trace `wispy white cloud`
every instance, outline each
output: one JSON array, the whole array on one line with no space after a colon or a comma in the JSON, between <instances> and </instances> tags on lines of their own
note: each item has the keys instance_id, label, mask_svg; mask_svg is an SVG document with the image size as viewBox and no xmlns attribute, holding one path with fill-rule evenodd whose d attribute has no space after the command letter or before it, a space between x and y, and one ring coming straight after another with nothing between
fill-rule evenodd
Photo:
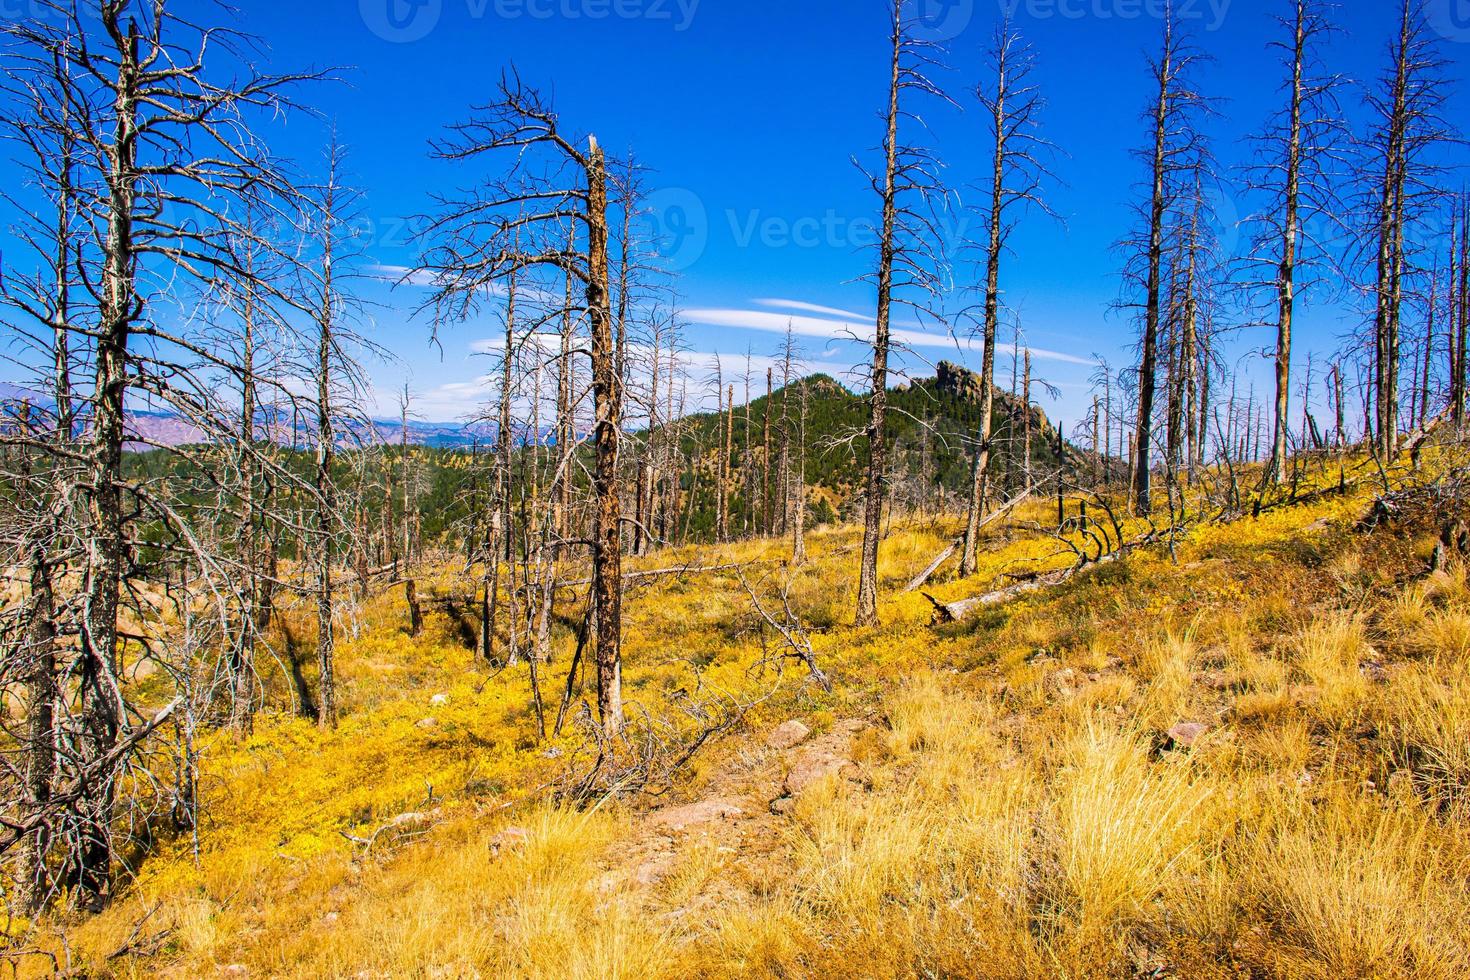
<instances>
[{"instance_id":1,"label":"wispy white cloud","mask_svg":"<svg viewBox=\"0 0 1470 980\"><path fill-rule=\"evenodd\" d=\"M871 319L871 316L840 309L795 300L783 299L757 299L753 301L758 305L775 308L795 310L802 312L842 318L862 320Z\"/></svg>"},{"instance_id":2,"label":"wispy white cloud","mask_svg":"<svg viewBox=\"0 0 1470 980\"><path fill-rule=\"evenodd\" d=\"M467 421L482 415L484 407L491 401L497 380L495 376L486 374L463 381L441 383L425 390L411 384L411 408L414 419L431 423L447 423ZM375 388L371 394L374 416L390 419L397 418L401 387L390 390Z\"/></svg>"},{"instance_id":3,"label":"wispy white cloud","mask_svg":"<svg viewBox=\"0 0 1470 980\"><path fill-rule=\"evenodd\" d=\"M375 279L388 283L409 285L428 288L434 285L432 274L422 270L418 270L403 266L386 264L377 264L366 267L366 274Z\"/></svg>"},{"instance_id":4,"label":"wispy white cloud","mask_svg":"<svg viewBox=\"0 0 1470 980\"><path fill-rule=\"evenodd\" d=\"M686 311L685 316L693 324L723 328L744 329L783 334L789 329L796 336L819 338L830 341L857 341L870 343L876 332L876 324L872 319L855 315L840 319L736 309L699 309ZM936 332L912 329L896 329L890 332L894 343L916 349L952 350L961 353L981 353L983 345L975 339ZM1041 348L1030 348L1033 359L1092 366L1092 360ZM997 350L1010 354L1014 349L1009 345L1000 345ZM780 301L788 305L794 305L793 301Z\"/></svg>"},{"instance_id":5,"label":"wispy white cloud","mask_svg":"<svg viewBox=\"0 0 1470 980\"><path fill-rule=\"evenodd\" d=\"M366 267L366 274L370 277L390 284L429 289L437 285L433 273L400 265L386 264L375 264ZM564 302L564 295L554 290L550 290L522 280L518 283L518 295L530 302L552 307L560 308ZM479 290L489 297L508 297L508 287L503 281L496 281L482 285Z\"/></svg>"},{"instance_id":6,"label":"wispy white cloud","mask_svg":"<svg viewBox=\"0 0 1470 980\"><path fill-rule=\"evenodd\" d=\"M559 355L561 347L561 333L539 331L535 334L518 336L515 341L516 350L524 352L538 351L544 356ZM470 344L471 352L479 354L499 354L506 346L503 334L475 341Z\"/></svg>"}]
</instances>

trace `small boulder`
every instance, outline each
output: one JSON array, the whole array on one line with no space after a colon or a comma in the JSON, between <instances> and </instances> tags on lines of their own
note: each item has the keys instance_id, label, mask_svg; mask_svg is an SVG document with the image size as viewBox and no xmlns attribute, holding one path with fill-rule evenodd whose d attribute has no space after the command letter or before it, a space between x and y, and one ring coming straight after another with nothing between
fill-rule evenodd
<instances>
[{"instance_id":1,"label":"small boulder","mask_svg":"<svg viewBox=\"0 0 1470 980\"><path fill-rule=\"evenodd\" d=\"M1074 689L1077 682L1077 671L1072 668L1065 668L1048 675L1047 684L1059 695L1065 698L1071 697L1074 693Z\"/></svg>"},{"instance_id":2,"label":"small boulder","mask_svg":"<svg viewBox=\"0 0 1470 980\"><path fill-rule=\"evenodd\" d=\"M778 750L788 750L806 741L812 734L810 729L800 721L790 720L773 730L766 738L766 744L771 748Z\"/></svg>"},{"instance_id":3,"label":"small boulder","mask_svg":"<svg viewBox=\"0 0 1470 980\"><path fill-rule=\"evenodd\" d=\"M437 728L439 724L438 720L433 717L427 717L417 722L415 727L421 730L431 730Z\"/></svg>"},{"instance_id":4,"label":"small boulder","mask_svg":"<svg viewBox=\"0 0 1470 980\"><path fill-rule=\"evenodd\" d=\"M1167 733L1172 748L1179 749L1185 749L1192 748L1209 730L1208 725L1192 722L1181 722L1170 729Z\"/></svg>"},{"instance_id":5,"label":"small boulder","mask_svg":"<svg viewBox=\"0 0 1470 980\"><path fill-rule=\"evenodd\" d=\"M443 706L448 704L450 700L448 694L440 693L433 696L430 701L430 705L437 707Z\"/></svg>"},{"instance_id":6,"label":"small boulder","mask_svg":"<svg viewBox=\"0 0 1470 980\"><path fill-rule=\"evenodd\" d=\"M650 822L654 827L675 832L713 823L738 819L744 816L744 809L740 801L728 797L701 801L678 807L664 809L651 815Z\"/></svg>"},{"instance_id":7,"label":"small boulder","mask_svg":"<svg viewBox=\"0 0 1470 980\"><path fill-rule=\"evenodd\" d=\"M812 785L841 772L850 765L850 759L836 755L819 754L802 760L787 773L783 784L784 796L796 796Z\"/></svg>"}]
</instances>

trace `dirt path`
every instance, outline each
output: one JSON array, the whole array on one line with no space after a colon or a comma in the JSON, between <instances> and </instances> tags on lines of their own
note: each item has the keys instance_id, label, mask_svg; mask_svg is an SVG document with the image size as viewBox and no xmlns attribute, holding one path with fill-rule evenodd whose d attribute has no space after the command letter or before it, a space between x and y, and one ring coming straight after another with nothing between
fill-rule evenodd
<instances>
[{"instance_id":1,"label":"dirt path","mask_svg":"<svg viewBox=\"0 0 1470 980\"><path fill-rule=\"evenodd\" d=\"M801 794L830 776L854 778L859 775L854 759L854 738L871 723L856 719L837 722L829 731L816 735L799 721L789 721L730 753L708 779L698 799L660 807L638 816L631 835L610 850L603 889L631 888L643 894L646 905L672 920L748 897L769 877L762 868L770 862L782 862L789 845L790 811Z\"/></svg>"}]
</instances>

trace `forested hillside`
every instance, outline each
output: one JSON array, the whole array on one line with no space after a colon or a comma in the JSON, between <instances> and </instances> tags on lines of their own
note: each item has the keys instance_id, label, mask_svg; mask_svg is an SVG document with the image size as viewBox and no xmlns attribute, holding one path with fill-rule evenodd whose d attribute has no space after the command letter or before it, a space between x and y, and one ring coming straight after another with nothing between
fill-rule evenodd
<instances>
[{"instance_id":1,"label":"forested hillside","mask_svg":"<svg viewBox=\"0 0 1470 980\"><path fill-rule=\"evenodd\" d=\"M863 465L852 443L862 427L865 401L827 376L811 376L730 411L690 416L660 430L629 433L630 440L646 443L673 438L679 445L681 516L668 538L671 543L710 541L716 536L719 459L729 434L728 469L732 473L729 505L743 533L778 533L786 516L775 506L782 433L797 435L805 410L805 449L788 446L787 453L800 457L807 484L807 515L814 527L853 519L861 502ZM334 464L334 483L358 504L353 520L379 531L369 545L373 566L384 565L397 544L392 529L403 527L406 504L415 542L427 548L472 553L476 511L483 511L495 468L493 431L467 448L345 440ZM939 375L891 391L895 417L886 435L895 467L890 477L894 504L907 513L937 514L958 506L969 491L980 408L978 377L946 363ZM1032 480L1056 471L1058 433L1036 405L1027 424L1014 395L997 390L994 421L999 462L996 492L1010 497L1025 485L1027 457L1022 440L1029 431ZM129 477L145 483L167 480L185 508L209 505L208 471L171 449L129 453L124 462ZM540 446L523 433L517 435L517 477L522 478L557 449L544 434ZM312 454L280 445L271 450L298 481L306 482L314 464ZM1094 470L1101 464L1063 440L1069 467ZM304 547L299 535L286 535L280 542L280 557L298 559Z\"/></svg>"}]
</instances>

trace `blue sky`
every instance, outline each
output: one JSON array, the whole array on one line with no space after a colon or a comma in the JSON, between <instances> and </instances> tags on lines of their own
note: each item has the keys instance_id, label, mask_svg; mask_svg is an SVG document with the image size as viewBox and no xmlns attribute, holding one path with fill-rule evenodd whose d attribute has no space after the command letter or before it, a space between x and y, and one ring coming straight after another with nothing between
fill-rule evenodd
<instances>
[{"instance_id":1,"label":"blue sky","mask_svg":"<svg viewBox=\"0 0 1470 980\"><path fill-rule=\"evenodd\" d=\"M304 93L339 128L372 230L368 261L388 268L413 264L404 217L429 210L428 191L453 186L455 171L427 159L427 142L474 103L489 100L501 68L514 63L526 82L552 92L567 129L593 130L613 152L632 147L647 167L664 231L691 232L674 256L691 351L742 360L749 345L759 355L774 354L788 315L820 334L826 321L872 316L873 289L859 279L874 263L864 247L877 205L851 157L873 160L885 90L886 4L871 0L273 0L246 4L242 26L267 41L276 67L347 65L346 82ZM1142 170L1129 151L1146 136L1140 114L1150 95L1144 55L1158 46L1162 0L926 0L937 33L948 37L950 70L937 76L965 110L921 103L949 184L961 190L985 176L985 124L969 92L982 77L984 49L1000 17L1009 11L1038 54L1047 136L1068 153L1054 168L1065 183L1049 195L1065 226L1038 216L1019 229L1002 275L1007 305L1022 314L1028 344L1042 351L1037 370L1063 390L1048 410L1074 421L1083 410L1092 354L1126 364L1135 331L1126 317L1108 312L1119 292L1117 240L1127 229ZM1238 140L1268 117L1281 74L1265 44L1285 0L1174 0L1181 15L1213 62L1198 75L1202 89L1225 100L1212 130L1221 163L1238 162L1246 151ZM428 344L428 325L408 315L423 295L411 287L369 286L374 334L399 360L373 366L374 381L385 393L410 380L425 418L448 419L474 407L476 379L492 367L472 350L495 330L491 323L458 326L443 335L443 353ZM1370 80L1383 65L1397 5L1386 0L1347 0L1336 17L1346 34L1335 44L1331 62L1342 74ZM1456 80L1470 63L1470 0L1428 0ZM1328 351L1357 321L1342 310L1310 305L1302 329L1306 346ZM318 160L324 127L306 118L273 137L279 149L308 161ZM858 345L811 336L808 361L835 371L862 358ZM941 356L976 364L979 356L922 336L908 367L919 377ZM1239 352L1268 343L1263 331L1237 338ZM1227 216L1250 206L1227 192L1222 209ZM1466 98L1457 94L1451 119L1465 118Z\"/></svg>"}]
</instances>

